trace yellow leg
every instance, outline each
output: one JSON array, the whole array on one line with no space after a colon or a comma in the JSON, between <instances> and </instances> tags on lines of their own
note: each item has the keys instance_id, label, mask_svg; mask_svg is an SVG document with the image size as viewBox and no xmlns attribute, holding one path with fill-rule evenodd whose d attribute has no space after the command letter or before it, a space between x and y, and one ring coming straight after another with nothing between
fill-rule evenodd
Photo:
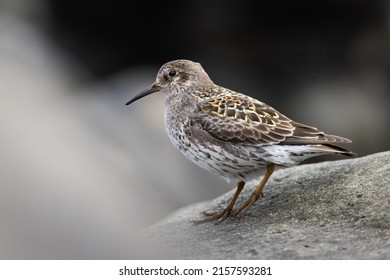
<instances>
[{"instance_id":1,"label":"yellow leg","mask_svg":"<svg viewBox=\"0 0 390 280\"><path fill-rule=\"evenodd\" d=\"M270 164L272 165L267 165L267 169L266 173L256 189L252 194L250 198L242 204L242 206L233 213L234 216L238 214L244 215L251 206L257 201L260 196L264 196L262 192L265 185L273 173L275 168L275 164Z\"/></svg>"},{"instance_id":2,"label":"yellow leg","mask_svg":"<svg viewBox=\"0 0 390 280\"><path fill-rule=\"evenodd\" d=\"M231 215L233 207L236 201L245 185L245 182L241 181L239 181L237 185L236 191L233 196L231 200L227 206L223 211L216 213L208 214L207 212L206 215L210 217L208 217L199 221L195 222L197 224L203 223L215 220L219 220L215 223L217 224L223 221Z\"/></svg>"}]
</instances>

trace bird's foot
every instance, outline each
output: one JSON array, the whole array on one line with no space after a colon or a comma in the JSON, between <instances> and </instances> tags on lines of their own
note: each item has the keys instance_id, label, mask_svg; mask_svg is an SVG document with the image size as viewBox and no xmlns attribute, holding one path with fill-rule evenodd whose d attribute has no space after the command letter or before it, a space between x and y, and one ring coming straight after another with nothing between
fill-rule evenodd
<instances>
[{"instance_id":1,"label":"bird's foot","mask_svg":"<svg viewBox=\"0 0 390 280\"><path fill-rule=\"evenodd\" d=\"M234 216L241 215L245 215L245 214L252 205L256 203L256 202L259 198L264 196L262 192L260 193L259 193L255 191L255 192L252 193L251 197L247 200L237 209L230 215Z\"/></svg>"},{"instance_id":2,"label":"bird's foot","mask_svg":"<svg viewBox=\"0 0 390 280\"><path fill-rule=\"evenodd\" d=\"M216 221L215 224L219 224L232 215L232 207L226 207L225 209L219 212L203 212L204 215L208 217L205 218L195 222L195 224L199 224L217 220Z\"/></svg>"},{"instance_id":3,"label":"bird's foot","mask_svg":"<svg viewBox=\"0 0 390 280\"><path fill-rule=\"evenodd\" d=\"M199 224L211 221L217 220L215 224L218 224L222 222L226 219L232 216L232 210L235 203L240 193L244 187L245 183L246 182L240 181L239 181L237 185L236 191L233 196L226 208L220 212L214 213L203 213L208 217L194 223Z\"/></svg>"}]
</instances>

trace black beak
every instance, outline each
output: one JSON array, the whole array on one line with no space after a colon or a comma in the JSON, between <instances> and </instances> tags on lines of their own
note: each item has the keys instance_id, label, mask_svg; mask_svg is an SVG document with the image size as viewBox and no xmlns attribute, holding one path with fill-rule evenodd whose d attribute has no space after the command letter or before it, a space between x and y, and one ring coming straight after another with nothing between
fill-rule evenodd
<instances>
[{"instance_id":1,"label":"black beak","mask_svg":"<svg viewBox=\"0 0 390 280\"><path fill-rule=\"evenodd\" d=\"M125 104L128 105L139 99L143 98L144 97L160 90L160 89L161 88L154 83L152 85L138 94Z\"/></svg>"}]
</instances>

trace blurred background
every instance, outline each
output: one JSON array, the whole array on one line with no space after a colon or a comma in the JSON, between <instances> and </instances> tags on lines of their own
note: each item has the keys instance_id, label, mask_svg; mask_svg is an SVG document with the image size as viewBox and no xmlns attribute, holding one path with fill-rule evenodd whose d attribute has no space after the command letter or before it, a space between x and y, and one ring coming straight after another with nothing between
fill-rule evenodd
<instances>
[{"instance_id":1,"label":"blurred background","mask_svg":"<svg viewBox=\"0 0 390 280\"><path fill-rule=\"evenodd\" d=\"M168 1L150 2L112 1L0 0L0 259L104 259L137 258L137 253L131 245L131 233L159 221L177 209L192 203L212 199L235 187L234 183L229 184L189 162L170 143L163 124L163 96L155 94L126 107L125 102L153 82L160 65L172 59L185 58L200 62L215 83L253 96L273 106L292 119L318 127L327 132L344 136L355 142L347 147L362 156L390 149L389 130L390 10L386 0L270 1Z\"/></svg>"}]
</instances>

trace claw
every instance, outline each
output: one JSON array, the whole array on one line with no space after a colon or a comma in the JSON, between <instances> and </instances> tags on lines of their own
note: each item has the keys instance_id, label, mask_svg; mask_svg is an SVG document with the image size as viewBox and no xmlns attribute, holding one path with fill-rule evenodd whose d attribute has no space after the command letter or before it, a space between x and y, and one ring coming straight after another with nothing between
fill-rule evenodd
<instances>
[{"instance_id":1,"label":"claw","mask_svg":"<svg viewBox=\"0 0 390 280\"><path fill-rule=\"evenodd\" d=\"M255 192L253 193L252 193L251 197L242 204L240 208L236 209L232 214L232 216L237 216L238 214L242 215L246 215L245 214L248 210L258 199L258 198L263 196L262 194L258 194Z\"/></svg>"},{"instance_id":2,"label":"claw","mask_svg":"<svg viewBox=\"0 0 390 280\"><path fill-rule=\"evenodd\" d=\"M236 191L233 196L231 200L225 209L220 212L214 213L216 212L212 213L203 212L205 216L209 216L201 220L195 222L195 224L199 224L211 221L217 220L216 224L220 223L232 215L232 210L235 203L240 193L244 187L245 183L246 182L240 181L237 185Z\"/></svg>"},{"instance_id":3,"label":"claw","mask_svg":"<svg viewBox=\"0 0 390 280\"><path fill-rule=\"evenodd\" d=\"M207 217L201 220L195 222L195 224L199 224L208 222L212 221L217 220L215 224L219 224L220 223L232 215L232 209L228 209L228 207L223 210L223 211L215 213L209 213L205 212L204 214L209 217Z\"/></svg>"},{"instance_id":4,"label":"claw","mask_svg":"<svg viewBox=\"0 0 390 280\"><path fill-rule=\"evenodd\" d=\"M274 165L272 164L267 166L267 171L262 180L256 189L252 194L250 198L243 203L240 208L239 208L233 212L233 207L237 199L245 185L245 182L241 181L238 182L236 190L231 200L225 209L220 212L202 212L207 217L201 220L195 222L195 224L199 224L211 221L217 220L215 224L219 224L231 216L244 215L253 204L255 204L259 197L263 197L263 189L266 183L272 174L274 170Z\"/></svg>"},{"instance_id":5,"label":"claw","mask_svg":"<svg viewBox=\"0 0 390 280\"><path fill-rule=\"evenodd\" d=\"M274 165L268 165L267 167L267 171L259 185L256 189L252 194L251 197L242 204L241 207L234 211L232 215L236 217L239 213L241 215L245 215L245 214L252 205L255 204L259 197L263 197L263 189L266 183L272 174L274 170Z\"/></svg>"},{"instance_id":6,"label":"claw","mask_svg":"<svg viewBox=\"0 0 390 280\"><path fill-rule=\"evenodd\" d=\"M215 216L219 214L220 212L215 211L211 212L209 212L203 211L202 214L203 215L207 217Z\"/></svg>"}]
</instances>

